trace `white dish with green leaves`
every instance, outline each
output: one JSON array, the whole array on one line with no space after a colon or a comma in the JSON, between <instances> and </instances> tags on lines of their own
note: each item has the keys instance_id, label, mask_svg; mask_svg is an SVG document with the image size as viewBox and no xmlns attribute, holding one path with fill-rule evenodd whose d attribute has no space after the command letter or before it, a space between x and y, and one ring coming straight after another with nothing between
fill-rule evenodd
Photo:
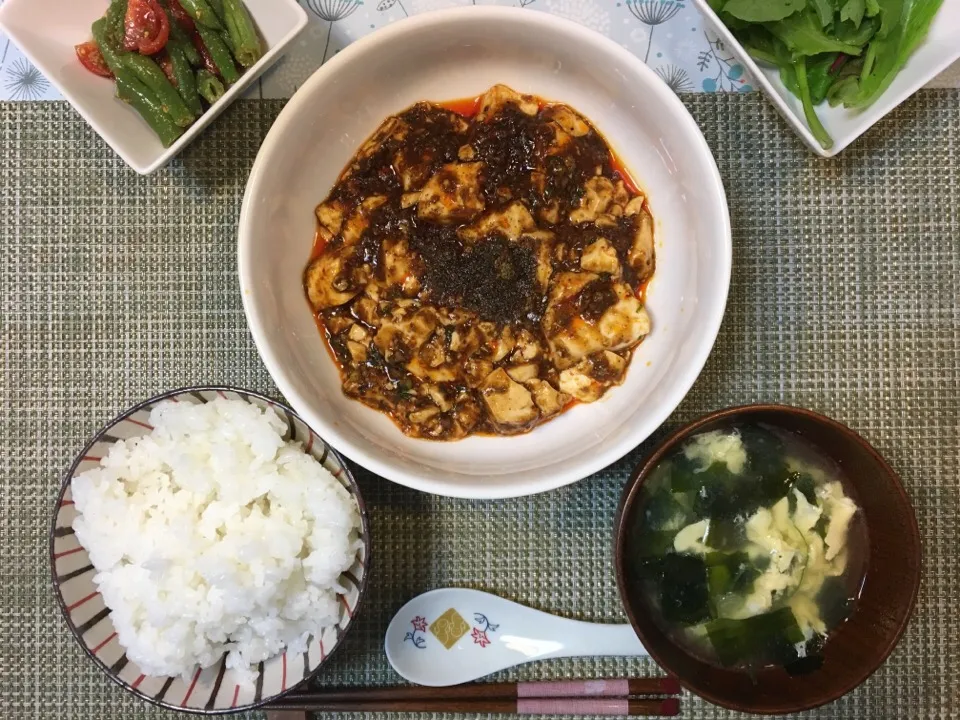
<instances>
[{"instance_id":1,"label":"white dish with green leaves","mask_svg":"<svg viewBox=\"0 0 960 720\"><path fill-rule=\"evenodd\" d=\"M960 2L939 0L694 0L695 4L730 51L750 72L781 114L814 152L824 157L835 156L915 92L960 58ZM822 99L811 92L812 73L825 63L831 75ZM806 91L796 70L807 73Z\"/></svg>"}]
</instances>

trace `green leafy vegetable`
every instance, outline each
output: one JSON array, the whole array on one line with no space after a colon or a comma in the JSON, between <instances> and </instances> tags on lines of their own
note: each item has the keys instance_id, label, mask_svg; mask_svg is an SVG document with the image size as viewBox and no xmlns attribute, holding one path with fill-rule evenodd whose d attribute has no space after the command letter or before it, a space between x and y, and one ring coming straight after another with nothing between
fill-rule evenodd
<instances>
[{"instance_id":1,"label":"green leafy vegetable","mask_svg":"<svg viewBox=\"0 0 960 720\"><path fill-rule=\"evenodd\" d=\"M905 21L906 27L905 36L906 42L901 48L901 61L905 62L910 54L924 41L935 16L944 0L923 0L916 2L912 2L905 5Z\"/></svg>"},{"instance_id":2,"label":"green leafy vegetable","mask_svg":"<svg viewBox=\"0 0 960 720\"><path fill-rule=\"evenodd\" d=\"M800 91L797 79L795 68L792 64L781 66L780 73L781 82L788 88L793 95L800 96Z\"/></svg>"},{"instance_id":3,"label":"green leafy vegetable","mask_svg":"<svg viewBox=\"0 0 960 720\"><path fill-rule=\"evenodd\" d=\"M842 42L864 47L874 36L877 32L880 26L880 22L878 18L867 18L857 27L850 21L846 21L835 23L834 30L836 35Z\"/></svg>"},{"instance_id":4,"label":"green leafy vegetable","mask_svg":"<svg viewBox=\"0 0 960 720\"><path fill-rule=\"evenodd\" d=\"M828 27L833 22L836 9L834 3L830 0L810 0L810 5L814 8L823 27Z\"/></svg>"},{"instance_id":5,"label":"green leafy vegetable","mask_svg":"<svg viewBox=\"0 0 960 720\"><path fill-rule=\"evenodd\" d=\"M777 65L777 56L767 48L760 44L753 45L745 43L744 46L748 53L757 61L773 65Z\"/></svg>"},{"instance_id":6,"label":"green leafy vegetable","mask_svg":"<svg viewBox=\"0 0 960 720\"><path fill-rule=\"evenodd\" d=\"M856 27L860 26L866 12L866 5L865 0L846 0L840 12L840 20L850 20Z\"/></svg>"},{"instance_id":7,"label":"green leafy vegetable","mask_svg":"<svg viewBox=\"0 0 960 720\"><path fill-rule=\"evenodd\" d=\"M711 6L742 43L747 52L759 62L778 68L782 82L802 103L805 118L812 133L824 147L829 148L833 143L818 117L816 107L823 103L855 109L868 107L889 87L911 55L925 39L943 0L709 0Z\"/></svg>"},{"instance_id":8,"label":"green leafy vegetable","mask_svg":"<svg viewBox=\"0 0 960 720\"><path fill-rule=\"evenodd\" d=\"M881 25L876 37L880 38L887 38L895 28L899 25L903 10L903 6L904 0L878 0L879 12L879 16L881 19Z\"/></svg>"},{"instance_id":9,"label":"green leafy vegetable","mask_svg":"<svg viewBox=\"0 0 960 720\"><path fill-rule=\"evenodd\" d=\"M827 93L827 101L834 107L850 102L859 90L859 80L864 64L863 59L858 58L846 62L837 75Z\"/></svg>"},{"instance_id":10,"label":"green leafy vegetable","mask_svg":"<svg viewBox=\"0 0 960 720\"><path fill-rule=\"evenodd\" d=\"M755 23L781 20L803 9L807 5L807 0L728 0L723 7L724 12L738 19Z\"/></svg>"},{"instance_id":11,"label":"green leafy vegetable","mask_svg":"<svg viewBox=\"0 0 960 720\"><path fill-rule=\"evenodd\" d=\"M829 88L833 81L833 66L847 56L834 53L826 53L810 59L807 70L808 83L812 102L815 106L823 101Z\"/></svg>"},{"instance_id":12,"label":"green leafy vegetable","mask_svg":"<svg viewBox=\"0 0 960 720\"><path fill-rule=\"evenodd\" d=\"M835 37L828 34L819 23L814 12L810 11L805 11L775 23L766 24L767 29L787 46L794 58L805 57L827 52L840 52L858 56L863 49L850 43L842 42Z\"/></svg>"}]
</instances>

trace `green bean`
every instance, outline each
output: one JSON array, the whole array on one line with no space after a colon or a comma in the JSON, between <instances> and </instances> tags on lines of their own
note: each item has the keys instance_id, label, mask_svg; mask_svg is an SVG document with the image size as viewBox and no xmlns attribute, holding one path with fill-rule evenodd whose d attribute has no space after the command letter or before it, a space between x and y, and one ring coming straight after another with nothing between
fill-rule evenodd
<instances>
[{"instance_id":1,"label":"green bean","mask_svg":"<svg viewBox=\"0 0 960 720\"><path fill-rule=\"evenodd\" d=\"M216 14L219 20L223 23L225 18L225 13L223 0L208 0L209 4Z\"/></svg>"},{"instance_id":2,"label":"green bean","mask_svg":"<svg viewBox=\"0 0 960 720\"><path fill-rule=\"evenodd\" d=\"M118 96L133 107L150 126L157 135L164 147L169 147L184 131L173 122L154 95L150 92L149 88L130 72L122 68L116 74Z\"/></svg>"},{"instance_id":3,"label":"green bean","mask_svg":"<svg viewBox=\"0 0 960 720\"><path fill-rule=\"evenodd\" d=\"M180 96L177 90L169 81L159 66L151 59L138 53L123 53L120 57L125 67L150 89L174 123L182 127L189 126L196 117L188 108Z\"/></svg>"},{"instance_id":4,"label":"green bean","mask_svg":"<svg viewBox=\"0 0 960 720\"><path fill-rule=\"evenodd\" d=\"M197 90L196 79L193 69L180 43L172 41L167 43L167 52L171 62L174 76L177 81L177 90L187 107L195 116L199 116L203 111L200 97Z\"/></svg>"},{"instance_id":5,"label":"green bean","mask_svg":"<svg viewBox=\"0 0 960 720\"><path fill-rule=\"evenodd\" d=\"M199 27L205 27L211 29L219 30L223 29L223 25L220 21L215 11L206 0L180 0L181 5L188 14L192 17Z\"/></svg>"},{"instance_id":6,"label":"green bean","mask_svg":"<svg viewBox=\"0 0 960 720\"><path fill-rule=\"evenodd\" d=\"M238 81L240 77L229 49L217 32L208 29L198 25L197 29L212 59L224 81L229 85Z\"/></svg>"},{"instance_id":7,"label":"green bean","mask_svg":"<svg viewBox=\"0 0 960 720\"><path fill-rule=\"evenodd\" d=\"M236 49L232 39L228 31L220 31L219 35L224 42L228 48L231 54L235 59L236 55Z\"/></svg>"},{"instance_id":8,"label":"green bean","mask_svg":"<svg viewBox=\"0 0 960 720\"><path fill-rule=\"evenodd\" d=\"M224 85L217 76L205 69L200 69L197 73L197 84L200 95L211 105L221 98L225 91Z\"/></svg>"},{"instance_id":9,"label":"green bean","mask_svg":"<svg viewBox=\"0 0 960 720\"><path fill-rule=\"evenodd\" d=\"M105 16L105 38L112 48L118 53L123 51L123 43L125 32L124 24L127 7L127 0L112 0Z\"/></svg>"},{"instance_id":10,"label":"green bean","mask_svg":"<svg viewBox=\"0 0 960 720\"><path fill-rule=\"evenodd\" d=\"M106 64L115 75L123 68L118 52L109 38L108 27L108 19L105 17L94 22L91 29L94 40L98 46Z\"/></svg>"},{"instance_id":11,"label":"green bean","mask_svg":"<svg viewBox=\"0 0 960 720\"><path fill-rule=\"evenodd\" d=\"M223 0L225 14L224 19L231 39L235 57L241 66L248 68L257 62L262 55L262 48L260 40L248 11L241 0Z\"/></svg>"},{"instance_id":12,"label":"green bean","mask_svg":"<svg viewBox=\"0 0 960 720\"><path fill-rule=\"evenodd\" d=\"M201 55L194 45L191 38L180 24L171 14L168 9L165 9L170 27L170 35L171 41L175 41L181 45L191 65L199 67L203 62Z\"/></svg>"},{"instance_id":13,"label":"green bean","mask_svg":"<svg viewBox=\"0 0 960 720\"><path fill-rule=\"evenodd\" d=\"M200 53L195 46L191 38L186 35L181 41L182 48L192 66L197 67L203 67L203 59Z\"/></svg>"}]
</instances>

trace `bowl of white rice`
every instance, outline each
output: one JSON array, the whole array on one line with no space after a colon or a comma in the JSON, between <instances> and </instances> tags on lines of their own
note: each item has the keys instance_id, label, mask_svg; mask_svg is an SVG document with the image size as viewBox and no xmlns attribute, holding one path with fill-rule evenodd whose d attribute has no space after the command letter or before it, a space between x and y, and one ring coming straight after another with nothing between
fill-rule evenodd
<instances>
[{"instance_id":1,"label":"bowl of white rice","mask_svg":"<svg viewBox=\"0 0 960 720\"><path fill-rule=\"evenodd\" d=\"M88 443L66 474L54 514L50 550L55 593L68 626L88 656L117 683L146 700L171 709L208 714L238 712L267 704L314 677L341 643L364 597L370 549L369 523L360 492L346 464L290 408L256 393L225 387L201 387L171 391L141 403L114 419Z\"/></svg>"}]
</instances>

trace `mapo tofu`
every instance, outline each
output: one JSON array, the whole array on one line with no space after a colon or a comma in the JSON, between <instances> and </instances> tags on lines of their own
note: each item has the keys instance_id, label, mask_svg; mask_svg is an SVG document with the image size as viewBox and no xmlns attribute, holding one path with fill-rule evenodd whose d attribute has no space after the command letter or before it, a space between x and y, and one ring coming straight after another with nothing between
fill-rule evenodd
<instances>
[{"instance_id":1,"label":"mapo tofu","mask_svg":"<svg viewBox=\"0 0 960 720\"><path fill-rule=\"evenodd\" d=\"M643 303L643 290L654 270L654 225L644 195L634 186L597 130L575 110L497 85L475 101L470 112L424 101L385 121L350 161L327 198L316 208L317 238L314 254L303 275L306 294L340 369L345 394L389 415L408 436L449 441L477 433L510 435L527 431L580 402L592 402L623 381L634 348L650 333L651 324Z\"/></svg>"}]
</instances>

